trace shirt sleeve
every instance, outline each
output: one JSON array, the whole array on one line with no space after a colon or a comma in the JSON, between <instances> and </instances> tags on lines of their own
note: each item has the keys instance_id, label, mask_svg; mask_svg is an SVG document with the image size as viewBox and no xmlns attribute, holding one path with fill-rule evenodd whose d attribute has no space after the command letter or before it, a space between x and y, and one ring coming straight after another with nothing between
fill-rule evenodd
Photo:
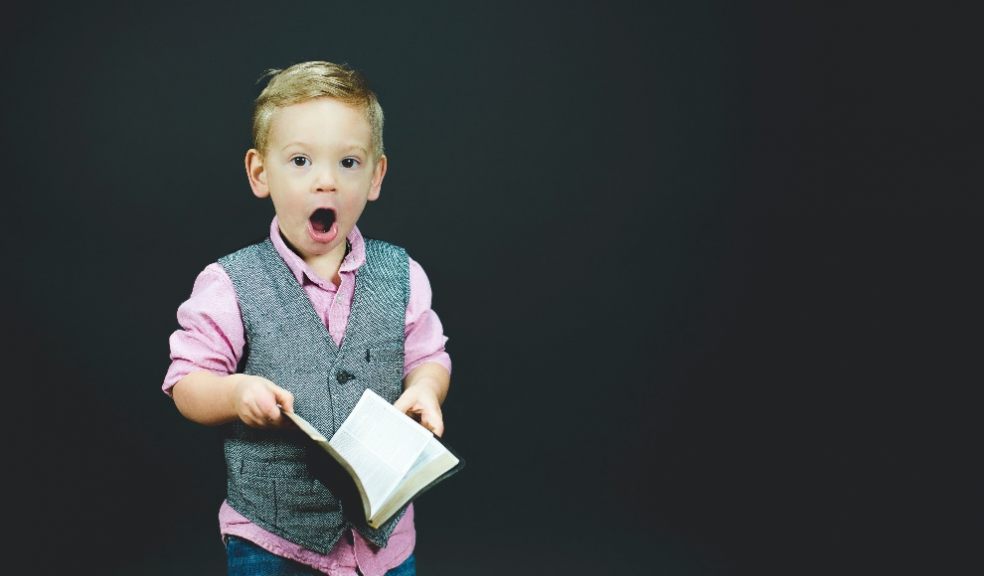
<instances>
[{"instance_id":1,"label":"shirt sleeve","mask_svg":"<svg viewBox=\"0 0 984 576\"><path fill-rule=\"evenodd\" d=\"M426 362L433 362L443 366L451 373L451 360L444 348L448 338L444 336L443 327L440 320L431 307L432 301L432 290L428 279L420 264L409 257L409 275L410 293L406 312L404 377L417 366Z\"/></svg>"},{"instance_id":2,"label":"shirt sleeve","mask_svg":"<svg viewBox=\"0 0 984 576\"><path fill-rule=\"evenodd\" d=\"M235 372L243 352L245 337L241 314L233 285L225 270L217 263L212 263L197 276L190 298L178 307L177 318L180 327L169 338L171 363L165 377L162 389L166 394L171 395L173 386L185 376L196 371L207 371L220 375L227 375Z\"/></svg>"}]
</instances>

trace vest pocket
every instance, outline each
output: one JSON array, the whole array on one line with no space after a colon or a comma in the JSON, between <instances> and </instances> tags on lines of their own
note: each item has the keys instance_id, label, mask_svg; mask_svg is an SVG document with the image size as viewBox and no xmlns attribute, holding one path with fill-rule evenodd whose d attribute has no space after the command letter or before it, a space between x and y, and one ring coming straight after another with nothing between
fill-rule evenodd
<instances>
[{"instance_id":1,"label":"vest pocket","mask_svg":"<svg viewBox=\"0 0 984 576\"><path fill-rule=\"evenodd\" d=\"M403 361L403 349L398 343L392 343L370 348L368 351L368 359L369 363Z\"/></svg>"},{"instance_id":2,"label":"vest pocket","mask_svg":"<svg viewBox=\"0 0 984 576\"><path fill-rule=\"evenodd\" d=\"M273 479L268 477L249 474L241 474L237 481L239 495L242 501L252 512L257 518L271 524L275 524L277 505L277 496Z\"/></svg>"},{"instance_id":3,"label":"vest pocket","mask_svg":"<svg viewBox=\"0 0 984 576\"><path fill-rule=\"evenodd\" d=\"M274 483L277 495L276 524L286 530L302 532L311 530L312 526L332 527L339 526L343 523L341 507L337 498L318 480L288 479L275 479Z\"/></svg>"},{"instance_id":4,"label":"vest pocket","mask_svg":"<svg viewBox=\"0 0 984 576\"><path fill-rule=\"evenodd\" d=\"M332 526L342 521L341 507L338 500L322 483L311 476L305 464L301 462L284 461L275 463L249 460L243 460L239 480L240 494L243 500L260 519L286 530L302 530L312 525L322 525L327 518Z\"/></svg>"}]
</instances>

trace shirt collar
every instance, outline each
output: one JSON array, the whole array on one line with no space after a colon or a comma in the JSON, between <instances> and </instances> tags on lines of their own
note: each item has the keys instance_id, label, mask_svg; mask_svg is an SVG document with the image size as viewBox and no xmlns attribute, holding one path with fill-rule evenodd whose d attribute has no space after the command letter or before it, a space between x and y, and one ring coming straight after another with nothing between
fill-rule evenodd
<instances>
[{"instance_id":1,"label":"shirt collar","mask_svg":"<svg viewBox=\"0 0 984 576\"><path fill-rule=\"evenodd\" d=\"M304 284L304 278L326 289L334 290L336 286L329 280L320 278L307 263L286 244L280 232L278 220L274 215L270 228L270 239L273 245L301 286ZM350 247L339 268L339 273L354 272L365 262L365 244L364 239L357 227L355 225L346 238Z\"/></svg>"}]
</instances>

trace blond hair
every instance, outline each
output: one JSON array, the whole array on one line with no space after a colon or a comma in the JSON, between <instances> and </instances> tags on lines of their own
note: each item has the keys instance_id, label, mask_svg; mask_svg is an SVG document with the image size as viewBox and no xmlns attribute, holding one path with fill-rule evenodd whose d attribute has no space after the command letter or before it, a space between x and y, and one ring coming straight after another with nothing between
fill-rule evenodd
<instances>
[{"instance_id":1,"label":"blond hair","mask_svg":"<svg viewBox=\"0 0 984 576\"><path fill-rule=\"evenodd\" d=\"M279 108L322 97L332 98L364 110L366 118L371 128L371 153L376 160L384 153L383 140L383 112L376 96L370 89L363 75L344 64L338 64L322 61L313 61L294 64L286 69L268 69L260 79L270 77L267 85L256 99L253 116L253 145L259 151L265 154L272 116Z\"/></svg>"}]
</instances>

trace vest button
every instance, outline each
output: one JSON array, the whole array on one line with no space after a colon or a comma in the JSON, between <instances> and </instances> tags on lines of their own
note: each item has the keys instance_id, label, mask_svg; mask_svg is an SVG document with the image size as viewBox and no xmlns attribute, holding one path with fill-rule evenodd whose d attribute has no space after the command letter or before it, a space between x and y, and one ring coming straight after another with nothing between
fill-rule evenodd
<instances>
[{"instance_id":1,"label":"vest button","mask_svg":"<svg viewBox=\"0 0 984 576\"><path fill-rule=\"evenodd\" d=\"M349 372L345 370L341 370L336 373L336 378L339 384L345 384L351 380L355 379L355 375L354 375Z\"/></svg>"}]
</instances>

